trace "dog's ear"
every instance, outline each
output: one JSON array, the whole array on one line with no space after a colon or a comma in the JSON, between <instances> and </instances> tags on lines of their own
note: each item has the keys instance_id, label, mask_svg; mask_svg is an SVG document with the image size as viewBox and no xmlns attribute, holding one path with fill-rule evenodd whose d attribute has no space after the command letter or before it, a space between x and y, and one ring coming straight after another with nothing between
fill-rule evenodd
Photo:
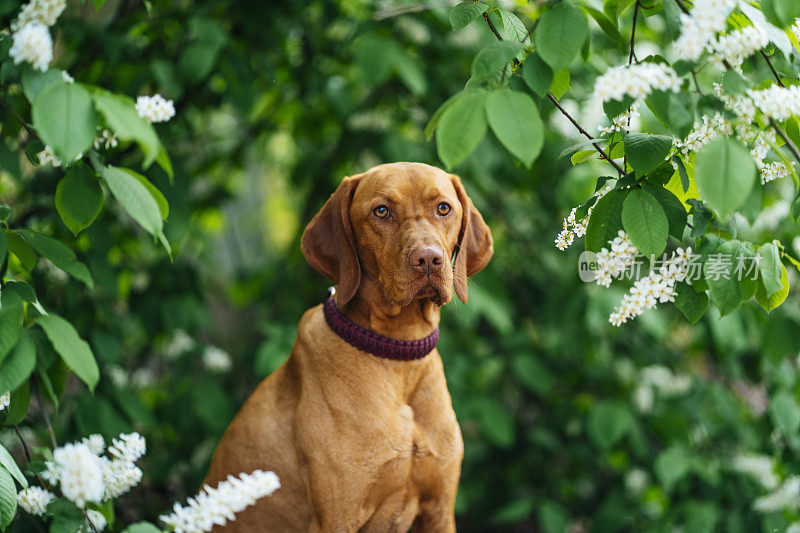
<instances>
[{"instance_id":1,"label":"dog's ear","mask_svg":"<svg viewBox=\"0 0 800 533\"><path fill-rule=\"evenodd\" d=\"M336 301L339 306L343 306L352 299L360 283L361 274L356 245L350 217L350 210L356 186L359 180L357 177L346 177L304 230L301 242L301 249L305 257L314 269L337 283Z\"/></svg>"},{"instance_id":2,"label":"dog's ear","mask_svg":"<svg viewBox=\"0 0 800 533\"><path fill-rule=\"evenodd\" d=\"M487 265L493 254L493 239L489 228L481 215L467 195L459 177L452 174L451 178L462 207L462 221L457 245L455 249L454 268L454 287L456 294L461 301L466 303L468 299L468 278L480 271Z\"/></svg>"}]
</instances>

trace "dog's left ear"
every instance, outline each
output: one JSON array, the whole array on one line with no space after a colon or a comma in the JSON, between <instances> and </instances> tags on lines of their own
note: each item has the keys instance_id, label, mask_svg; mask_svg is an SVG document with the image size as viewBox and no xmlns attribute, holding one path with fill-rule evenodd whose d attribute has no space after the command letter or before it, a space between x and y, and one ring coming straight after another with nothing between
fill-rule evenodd
<instances>
[{"instance_id":1,"label":"dog's left ear","mask_svg":"<svg viewBox=\"0 0 800 533\"><path fill-rule=\"evenodd\" d=\"M454 288L457 296L462 302L467 303L468 297L467 279L486 267L493 254L493 239L489 228L481 215L467 195L459 177L451 174L451 179L462 207L462 219L458 242L455 250L454 267Z\"/></svg>"},{"instance_id":2,"label":"dog's left ear","mask_svg":"<svg viewBox=\"0 0 800 533\"><path fill-rule=\"evenodd\" d=\"M345 177L339 186L304 230L301 241L301 249L308 262L319 272L337 283L336 301L340 308L352 299L360 283L361 274L356 245L350 217L350 210L356 186L359 181L358 177Z\"/></svg>"}]
</instances>

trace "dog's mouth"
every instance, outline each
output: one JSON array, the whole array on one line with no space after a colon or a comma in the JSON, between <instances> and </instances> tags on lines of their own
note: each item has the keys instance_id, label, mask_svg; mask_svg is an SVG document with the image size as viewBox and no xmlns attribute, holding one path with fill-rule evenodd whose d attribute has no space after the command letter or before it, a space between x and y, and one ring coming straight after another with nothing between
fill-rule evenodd
<instances>
[{"instance_id":1,"label":"dog's mouth","mask_svg":"<svg viewBox=\"0 0 800 533\"><path fill-rule=\"evenodd\" d=\"M438 306L442 306L445 302L446 296L443 289L439 286L429 281L429 282L418 291L414 297L415 300L423 299L427 299L429 300Z\"/></svg>"}]
</instances>

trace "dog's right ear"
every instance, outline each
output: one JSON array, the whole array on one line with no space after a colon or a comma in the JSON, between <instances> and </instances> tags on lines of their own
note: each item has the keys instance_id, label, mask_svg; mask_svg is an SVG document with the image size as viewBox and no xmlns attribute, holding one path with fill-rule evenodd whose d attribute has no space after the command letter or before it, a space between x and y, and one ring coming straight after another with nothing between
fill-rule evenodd
<instances>
[{"instance_id":1,"label":"dog's right ear","mask_svg":"<svg viewBox=\"0 0 800 533\"><path fill-rule=\"evenodd\" d=\"M301 249L305 257L314 269L337 283L336 301L340 308L352 299L360 283L361 275L355 240L349 213L358 179L358 177L346 177L304 230L301 241Z\"/></svg>"}]
</instances>

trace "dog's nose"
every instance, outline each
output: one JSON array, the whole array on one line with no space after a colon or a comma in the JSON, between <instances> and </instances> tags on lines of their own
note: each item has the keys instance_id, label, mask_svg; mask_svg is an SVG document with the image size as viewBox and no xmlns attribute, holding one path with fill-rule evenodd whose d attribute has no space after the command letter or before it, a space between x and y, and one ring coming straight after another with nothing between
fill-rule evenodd
<instances>
[{"instance_id":1,"label":"dog's nose","mask_svg":"<svg viewBox=\"0 0 800 533\"><path fill-rule=\"evenodd\" d=\"M432 273L438 270L443 263L444 257L443 251L439 247L431 245L420 247L411 254L411 264L414 269L424 273Z\"/></svg>"}]
</instances>

